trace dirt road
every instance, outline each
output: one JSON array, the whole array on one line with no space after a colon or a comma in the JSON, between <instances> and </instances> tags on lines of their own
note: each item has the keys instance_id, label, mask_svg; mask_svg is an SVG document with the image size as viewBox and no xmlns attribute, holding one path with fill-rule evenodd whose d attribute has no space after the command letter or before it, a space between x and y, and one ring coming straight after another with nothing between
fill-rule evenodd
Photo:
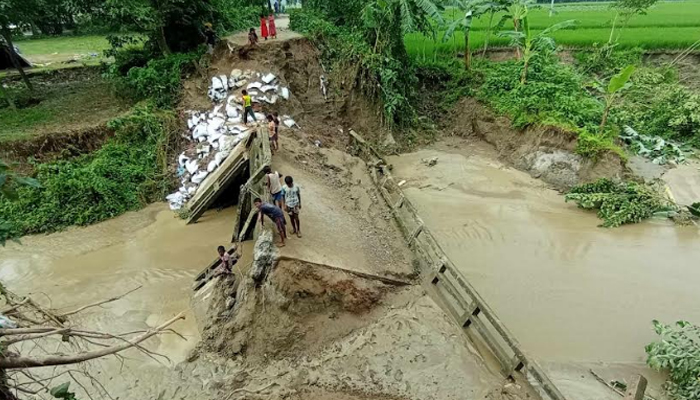
<instances>
[{"instance_id":1,"label":"dirt road","mask_svg":"<svg viewBox=\"0 0 700 400\"><path fill-rule=\"evenodd\" d=\"M283 41L296 38L300 38L303 36L290 30L289 29L289 15L278 15L275 20L277 32L277 38L275 39L264 40L260 34L260 26L259 21L255 26L251 26L251 28L255 28L259 38L259 45L263 46L267 44ZM234 44L242 47L248 43L248 30L236 33L225 38L225 39Z\"/></svg>"}]
</instances>

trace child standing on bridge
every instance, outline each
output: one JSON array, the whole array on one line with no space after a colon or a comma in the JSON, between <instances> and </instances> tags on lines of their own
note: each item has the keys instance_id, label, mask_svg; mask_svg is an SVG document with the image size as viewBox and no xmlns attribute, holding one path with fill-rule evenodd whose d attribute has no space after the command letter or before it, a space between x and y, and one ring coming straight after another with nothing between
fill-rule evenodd
<instances>
[{"instance_id":1,"label":"child standing on bridge","mask_svg":"<svg viewBox=\"0 0 700 400\"><path fill-rule=\"evenodd\" d=\"M281 239L280 247L285 247L286 231L286 223L283 211L278 207L269 203L263 203L260 198L255 198L254 203L255 207L259 210L259 219L261 226L264 226L264 216L268 216L275 224Z\"/></svg>"},{"instance_id":2,"label":"child standing on bridge","mask_svg":"<svg viewBox=\"0 0 700 400\"><path fill-rule=\"evenodd\" d=\"M290 176L285 176L285 185L282 189L286 210L290 218L293 230L292 234L296 234L300 238L302 237L300 227L299 215L301 207L301 198L300 187L294 184L293 178Z\"/></svg>"},{"instance_id":3,"label":"child standing on bridge","mask_svg":"<svg viewBox=\"0 0 700 400\"><path fill-rule=\"evenodd\" d=\"M265 184L268 189L272 199L273 203L281 209L283 208L283 198L281 180L281 175L278 171L273 172L269 166L265 166L263 170L265 177Z\"/></svg>"}]
</instances>

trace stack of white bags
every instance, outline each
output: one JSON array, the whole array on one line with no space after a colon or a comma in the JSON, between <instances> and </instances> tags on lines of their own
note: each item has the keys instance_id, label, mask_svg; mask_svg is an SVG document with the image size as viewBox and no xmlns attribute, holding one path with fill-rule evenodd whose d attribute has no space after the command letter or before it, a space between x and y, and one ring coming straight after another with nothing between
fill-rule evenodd
<instances>
[{"instance_id":1,"label":"stack of white bags","mask_svg":"<svg viewBox=\"0 0 700 400\"><path fill-rule=\"evenodd\" d=\"M247 89L254 103L274 104L281 99L288 100L290 96L289 88L277 84L277 77L271 73L263 74L249 70L244 72L239 69L234 69L229 76L223 75L213 77L208 95L214 104L212 111L188 111L187 124L191 135L190 140L196 143L196 147L180 154L178 158L178 175L181 180L181 186L177 191L165 197L173 211L181 209L188 200L195 195L200 185L208 175L221 165L235 147L245 140L253 129L243 124L242 90ZM286 126L291 127L297 125L289 116L283 116L282 121ZM258 122L264 122L266 116L261 113L254 113Z\"/></svg>"}]
</instances>

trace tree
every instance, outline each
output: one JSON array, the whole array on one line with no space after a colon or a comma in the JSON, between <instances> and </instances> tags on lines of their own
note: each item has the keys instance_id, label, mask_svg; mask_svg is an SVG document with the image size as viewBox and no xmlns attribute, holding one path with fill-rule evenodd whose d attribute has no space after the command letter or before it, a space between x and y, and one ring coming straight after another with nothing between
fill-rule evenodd
<instances>
[{"instance_id":1,"label":"tree","mask_svg":"<svg viewBox=\"0 0 700 400\"><path fill-rule=\"evenodd\" d=\"M635 15L645 15L648 9L655 4L659 0L616 0L609 6L617 11L613 21L608 44L611 44L619 39L619 34L615 37L614 35L618 19L620 19L623 27L626 26L630 19Z\"/></svg>"},{"instance_id":2,"label":"tree","mask_svg":"<svg viewBox=\"0 0 700 400\"><path fill-rule=\"evenodd\" d=\"M202 42L201 28L205 23L215 19L214 11L209 2L198 0L106 0L103 8L100 12L105 14L107 19L119 25L125 30L145 35L153 42L162 54L167 55L174 51L189 51Z\"/></svg>"},{"instance_id":3,"label":"tree","mask_svg":"<svg viewBox=\"0 0 700 400\"><path fill-rule=\"evenodd\" d=\"M11 27L15 27L14 29L21 29L29 27L38 15L38 10L40 5L38 0L0 0L0 36L8 47L10 58L25 84L30 90L34 89L24 70L19 61L19 58L14 48L13 31Z\"/></svg>"},{"instance_id":4,"label":"tree","mask_svg":"<svg viewBox=\"0 0 700 400\"><path fill-rule=\"evenodd\" d=\"M383 48L390 48L393 55L402 57L405 50L403 42L403 35L412 32L420 32L434 35L433 21L442 24L443 20L440 8L431 0L374 0L366 5L362 11L362 19L365 27L370 29L370 41L373 45L375 52L381 53Z\"/></svg>"},{"instance_id":5,"label":"tree","mask_svg":"<svg viewBox=\"0 0 700 400\"><path fill-rule=\"evenodd\" d=\"M553 25L549 27L537 34L532 34L529 25L527 14L527 6L520 13L518 26L522 29L501 33L500 36L509 37L520 53L522 52L523 69L521 76L521 84L525 84L527 80L528 70L532 57L544 50L548 50L553 51L556 47L554 40L549 35L553 32L573 26L576 22L573 20L568 20Z\"/></svg>"},{"instance_id":6,"label":"tree","mask_svg":"<svg viewBox=\"0 0 700 400\"><path fill-rule=\"evenodd\" d=\"M610 111L620 93L631 86L630 78L636 69L635 65L629 65L610 79L608 85L604 88L600 85L595 85L595 88L602 93L605 102L605 106L599 130L602 135L606 126Z\"/></svg>"},{"instance_id":7,"label":"tree","mask_svg":"<svg viewBox=\"0 0 700 400\"><path fill-rule=\"evenodd\" d=\"M486 3L479 0L454 0L456 1L452 4L459 9L465 15L462 17L457 19L448 25L443 40L446 41L452 37L457 28L461 28L464 34L465 43L464 54L465 69L470 69L471 65L470 33L472 22L474 17L478 18L487 11L485 4Z\"/></svg>"},{"instance_id":8,"label":"tree","mask_svg":"<svg viewBox=\"0 0 700 400\"><path fill-rule=\"evenodd\" d=\"M492 0L483 2L485 12L489 14L489 19L482 56L483 57L485 56L489 45L491 35L494 30L499 31L510 16L504 14L494 28L493 24L494 18L497 13L507 11L512 3L512 0Z\"/></svg>"}]
</instances>

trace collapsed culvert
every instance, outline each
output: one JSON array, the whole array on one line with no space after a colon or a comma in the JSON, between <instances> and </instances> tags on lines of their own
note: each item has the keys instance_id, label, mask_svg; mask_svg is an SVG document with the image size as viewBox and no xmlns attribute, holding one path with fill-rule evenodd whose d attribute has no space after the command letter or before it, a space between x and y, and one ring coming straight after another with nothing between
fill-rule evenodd
<instances>
[{"instance_id":1,"label":"collapsed culvert","mask_svg":"<svg viewBox=\"0 0 700 400\"><path fill-rule=\"evenodd\" d=\"M208 312L203 322L201 350L216 353L228 358L284 357L299 356L310 350L322 347L366 324L373 309L380 304L387 293L408 283L400 281L284 257L279 258L270 230L260 234L254 249L254 260L247 271L215 281Z\"/></svg>"}]
</instances>

